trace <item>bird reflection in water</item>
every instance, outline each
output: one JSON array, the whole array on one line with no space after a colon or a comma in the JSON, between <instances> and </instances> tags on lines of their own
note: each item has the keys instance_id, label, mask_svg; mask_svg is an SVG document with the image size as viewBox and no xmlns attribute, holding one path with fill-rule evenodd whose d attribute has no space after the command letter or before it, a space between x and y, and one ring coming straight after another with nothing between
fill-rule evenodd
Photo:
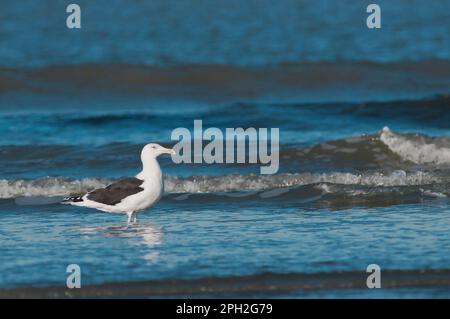
<instances>
[{"instance_id":1,"label":"bird reflection in water","mask_svg":"<svg viewBox=\"0 0 450 319\"><path fill-rule=\"evenodd\" d=\"M157 261L159 257L159 252L154 248L162 243L163 232L160 226L153 224L139 223L141 224L117 224L104 226L85 228L81 229L82 234L87 235L98 235L110 238L126 238L130 239L131 244L136 245L144 246L146 251L142 258L149 262L153 263Z\"/></svg>"}]
</instances>

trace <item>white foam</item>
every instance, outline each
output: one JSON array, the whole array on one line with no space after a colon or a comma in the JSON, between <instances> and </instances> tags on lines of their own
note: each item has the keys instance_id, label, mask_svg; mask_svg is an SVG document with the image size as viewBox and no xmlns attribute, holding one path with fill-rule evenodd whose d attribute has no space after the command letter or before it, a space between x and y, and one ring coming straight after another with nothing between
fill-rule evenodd
<instances>
[{"instance_id":1,"label":"white foam","mask_svg":"<svg viewBox=\"0 0 450 319\"><path fill-rule=\"evenodd\" d=\"M58 177L58 178L49 177L41 179L31 180L20 179L18 180L10 180L0 179L0 198L11 198L37 196L65 196L73 194L81 194L93 189L105 186L110 182L106 180L89 178L78 180L70 180Z\"/></svg>"},{"instance_id":2,"label":"white foam","mask_svg":"<svg viewBox=\"0 0 450 319\"><path fill-rule=\"evenodd\" d=\"M430 164L441 165L450 164L450 148L445 145L437 145L436 140L419 136L415 136L415 137L403 135L392 132L388 127L384 127L379 138L384 144L388 146L390 150L401 157L402 159L410 161L417 164ZM446 141L448 144L448 139Z\"/></svg>"},{"instance_id":3,"label":"white foam","mask_svg":"<svg viewBox=\"0 0 450 319\"><path fill-rule=\"evenodd\" d=\"M353 185L380 186L408 186L429 184L438 182L442 182L441 177L420 171L412 173L407 173L404 171L400 170L387 175L376 173L364 175L359 175L339 172L333 173L313 174L309 173L297 174L255 175L241 175L211 176L203 176L181 179L174 177L167 177L165 180L165 188L167 192L184 193L197 193L220 192L250 190L260 190L280 188L299 186L322 183Z\"/></svg>"},{"instance_id":4,"label":"white foam","mask_svg":"<svg viewBox=\"0 0 450 319\"><path fill-rule=\"evenodd\" d=\"M351 185L382 186L405 186L422 185L443 182L442 177L421 171L410 173L400 170L387 175L379 173L361 175L340 172L317 174L308 173L296 174L256 175L240 175L236 174L221 176L204 176L181 178L165 176L165 191L169 193L202 193L265 190L324 183ZM36 196L65 196L85 193L96 188L104 187L111 182L110 180L89 178L78 180L71 180L63 178L48 178L34 180L0 180L0 199Z\"/></svg>"}]
</instances>

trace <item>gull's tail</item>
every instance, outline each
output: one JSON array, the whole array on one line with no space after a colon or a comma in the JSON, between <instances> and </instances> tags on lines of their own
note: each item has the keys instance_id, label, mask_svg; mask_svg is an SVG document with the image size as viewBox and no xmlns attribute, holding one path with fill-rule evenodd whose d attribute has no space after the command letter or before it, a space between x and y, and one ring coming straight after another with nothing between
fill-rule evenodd
<instances>
[{"instance_id":1,"label":"gull's tail","mask_svg":"<svg viewBox=\"0 0 450 319\"><path fill-rule=\"evenodd\" d=\"M64 198L62 202L61 203L65 204L69 204L83 202L84 200L83 201L83 196L71 196L73 197L68 197Z\"/></svg>"}]
</instances>

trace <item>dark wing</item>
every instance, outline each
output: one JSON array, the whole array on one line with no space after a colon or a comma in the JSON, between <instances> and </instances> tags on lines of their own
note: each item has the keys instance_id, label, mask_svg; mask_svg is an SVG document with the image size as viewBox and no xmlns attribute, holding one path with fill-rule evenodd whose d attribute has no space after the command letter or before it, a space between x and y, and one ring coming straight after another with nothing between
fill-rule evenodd
<instances>
[{"instance_id":1,"label":"dark wing","mask_svg":"<svg viewBox=\"0 0 450 319\"><path fill-rule=\"evenodd\" d=\"M132 195L140 192L144 190L141 186L143 182L143 180L133 177L128 177L130 178L125 178L111 184L104 188L94 190L88 193L87 198L90 200L94 201L108 205L115 205L121 202L125 198Z\"/></svg>"}]
</instances>

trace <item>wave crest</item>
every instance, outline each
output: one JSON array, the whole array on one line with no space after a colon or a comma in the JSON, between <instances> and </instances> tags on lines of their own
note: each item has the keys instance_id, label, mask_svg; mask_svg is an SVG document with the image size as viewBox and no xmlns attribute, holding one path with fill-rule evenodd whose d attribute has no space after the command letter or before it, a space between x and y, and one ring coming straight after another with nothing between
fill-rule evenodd
<instances>
[{"instance_id":1,"label":"wave crest","mask_svg":"<svg viewBox=\"0 0 450 319\"><path fill-rule=\"evenodd\" d=\"M432 138L417 134L416 135L398 134L391 131L388 127L384 127L380 135L380 140L393 152L401 157L402 159L410 161L417 164L425 164L446 165L450 164L450 139L447 137L442 137Z\"/></svg>"},{"instance_id":2,"label":"wave crest","mask_svg":"<svg viewBox=\"0 0 450 319\"><path fill-rule=\"evenodd\" d=\"M295 174L259 175L244 175L236 174L221 176L193 176L185 178L166 176L165 181L165 190L169 193L208 193L275 189L323 183L347 185L380 186L416 186L443 182L443 177L421 171L412 173L399 170L387 175L377 173L360 175L340 172L317 174L309 173ZM0 180L0 198L4 199L11 198L35 196L61 196L81 194L97 188L106 186L112 180L88 178L77 180L73 180L60 177L47 177L42 179L32 180Z\"/></svg>"},{"instance_id":3,"label":"wave crest","mask_svg":"<svg viewBox=\"0 0 450 319\"><path fill-rule=\"evenodd\" d=\"M0 198L4 199L11 198L35 196L64 196L70 194L79 194L84 193L93 189L106 186L109 182L109 181L101 179L89 178L78 180L73 180L60 177L47 177L34 180L19 179L15 180L10 180L0 179Z\"/></svg>"}]
</instances>

